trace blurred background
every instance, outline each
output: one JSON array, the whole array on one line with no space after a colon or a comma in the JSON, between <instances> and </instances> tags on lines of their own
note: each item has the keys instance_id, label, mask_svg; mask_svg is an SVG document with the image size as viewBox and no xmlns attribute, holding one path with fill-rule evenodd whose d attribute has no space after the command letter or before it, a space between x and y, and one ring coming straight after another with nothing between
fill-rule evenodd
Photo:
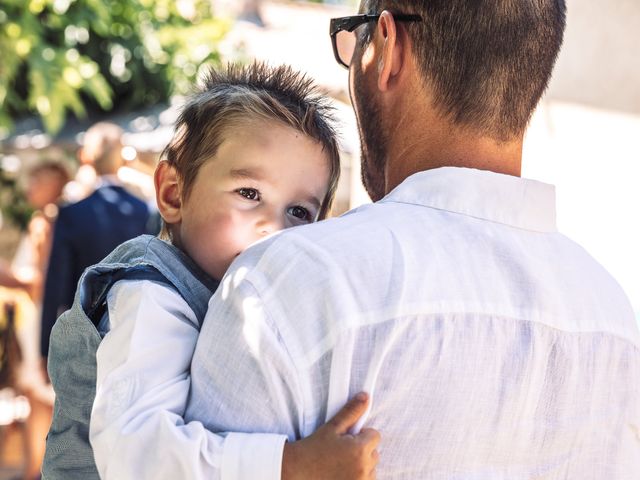
<instances>
[{"instance_id":1,"label":"blurred background","mask_svg":"<svg viewBox=\"0 0 640 480\"><path fill-rule=\"evenodd\" d=\"M145 203L149 216L138 219L140 232L155 230L152 174L160 153L169 140L180 104L206 66L257 58L275 64L286 63L308 73L333 100L341 122L343 170L334 214L370 201L360 184L359 140L347 88L347 72L333 60L328 32L328 19L356 12L356 1L180 0L0 0L0 479L36 478L52 401L40 360L39 331L52 230L59 207L89 197L101 184L122 183L132 196L131 201ZM637 0L611 0L607 2L568 0L569 15L565 43L548 91L531 122L525 145L523 175L557 185L559 230L581 244L615 276L630 297L640 324L640 148L640 56L637 50L640 4ZM111 172L100 166L95 145L116 145L119 160L111 162ZM103 127L97 137L88 129L97 123Z\"/></svg>"}]
</instances>

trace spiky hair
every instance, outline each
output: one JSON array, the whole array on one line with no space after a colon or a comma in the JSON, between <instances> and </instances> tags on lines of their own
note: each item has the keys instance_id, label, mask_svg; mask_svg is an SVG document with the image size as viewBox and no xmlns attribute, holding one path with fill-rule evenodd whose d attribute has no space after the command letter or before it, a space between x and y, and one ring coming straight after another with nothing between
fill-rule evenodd
<instances>
[{"instance_id":1,"label":"spiky hair","mask_svg":"<svg viewBox=\"0 0 640 480\"><path fill-rule=\"evenodd\" d=\"M330 159L330 185L318 216L323 219L328 214L337 186L340 170L339 153L332 108L311 79L287 66L271 67L264 63L256 62L248 65L230 64L223 68L211 68L204 76L198 89L187 101L176 123L176 132L173 139L163 152L163 158L175 167L182 182L182 194L184 198L188 197L198 172L205 162L214 157L229 127L241 125L257 120L279 122L295 129L319 142Z\"/></svg>"}]
</instances>

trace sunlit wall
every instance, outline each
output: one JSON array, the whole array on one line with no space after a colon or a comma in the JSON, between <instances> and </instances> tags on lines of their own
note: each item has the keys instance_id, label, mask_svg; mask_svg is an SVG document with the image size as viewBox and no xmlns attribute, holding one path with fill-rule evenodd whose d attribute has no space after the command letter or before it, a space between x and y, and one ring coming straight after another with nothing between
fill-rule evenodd
<instances>
[{"instance_id":1,"label":"sunlit wall","mask_svg":"<svg viewBox=\"0 0 640 480\"><path fill-rule=\"evenodd\" d=\"M636 0L610 0L606 2L568 0L568 25L564 45L548 92L532 121L525 146L523 175L555 184L557 188L559 229L564 233L581 244L614 275L629 295L640 323L640 189L640 55L638 51L638 28L640 24L640 3Z\"/></svg>"}]
</instances>

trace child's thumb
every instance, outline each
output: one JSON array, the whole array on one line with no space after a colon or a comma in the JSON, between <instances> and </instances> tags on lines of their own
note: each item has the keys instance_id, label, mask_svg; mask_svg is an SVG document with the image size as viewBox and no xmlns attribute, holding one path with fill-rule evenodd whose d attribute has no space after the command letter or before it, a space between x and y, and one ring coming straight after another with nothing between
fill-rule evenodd
<instances>
[{"instance_id":1,"label":"child's thumb","mask_svg":"<svg viewBox=\"0 0 640 480\"><path fill-rule=\"evenodd\" d=\"M342 435L347 433L357 422L367 409L369 401L369 395L364 392L360 392L346 403L338 412L334 417L327 422L327 426L333 429L337 434Z\"/></svg>"}]
</instances>

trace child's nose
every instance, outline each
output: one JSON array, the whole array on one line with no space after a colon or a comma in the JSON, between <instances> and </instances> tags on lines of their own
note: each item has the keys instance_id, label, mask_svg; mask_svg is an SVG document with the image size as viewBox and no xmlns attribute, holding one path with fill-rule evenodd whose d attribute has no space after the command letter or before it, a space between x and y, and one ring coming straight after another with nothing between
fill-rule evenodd
<instances>
[{"instance_id":1,"label":"child's nose","mask_svg":"<svg viewBox=\"0 0 640 480\"><path fill-rule=\"evenodd\" d=\"M284 228L283 220L281 216L274 214L270 214L262 217L258 223L257 228L260 236L265 236L280 230Z\"/></svg>"}]
</instances>

